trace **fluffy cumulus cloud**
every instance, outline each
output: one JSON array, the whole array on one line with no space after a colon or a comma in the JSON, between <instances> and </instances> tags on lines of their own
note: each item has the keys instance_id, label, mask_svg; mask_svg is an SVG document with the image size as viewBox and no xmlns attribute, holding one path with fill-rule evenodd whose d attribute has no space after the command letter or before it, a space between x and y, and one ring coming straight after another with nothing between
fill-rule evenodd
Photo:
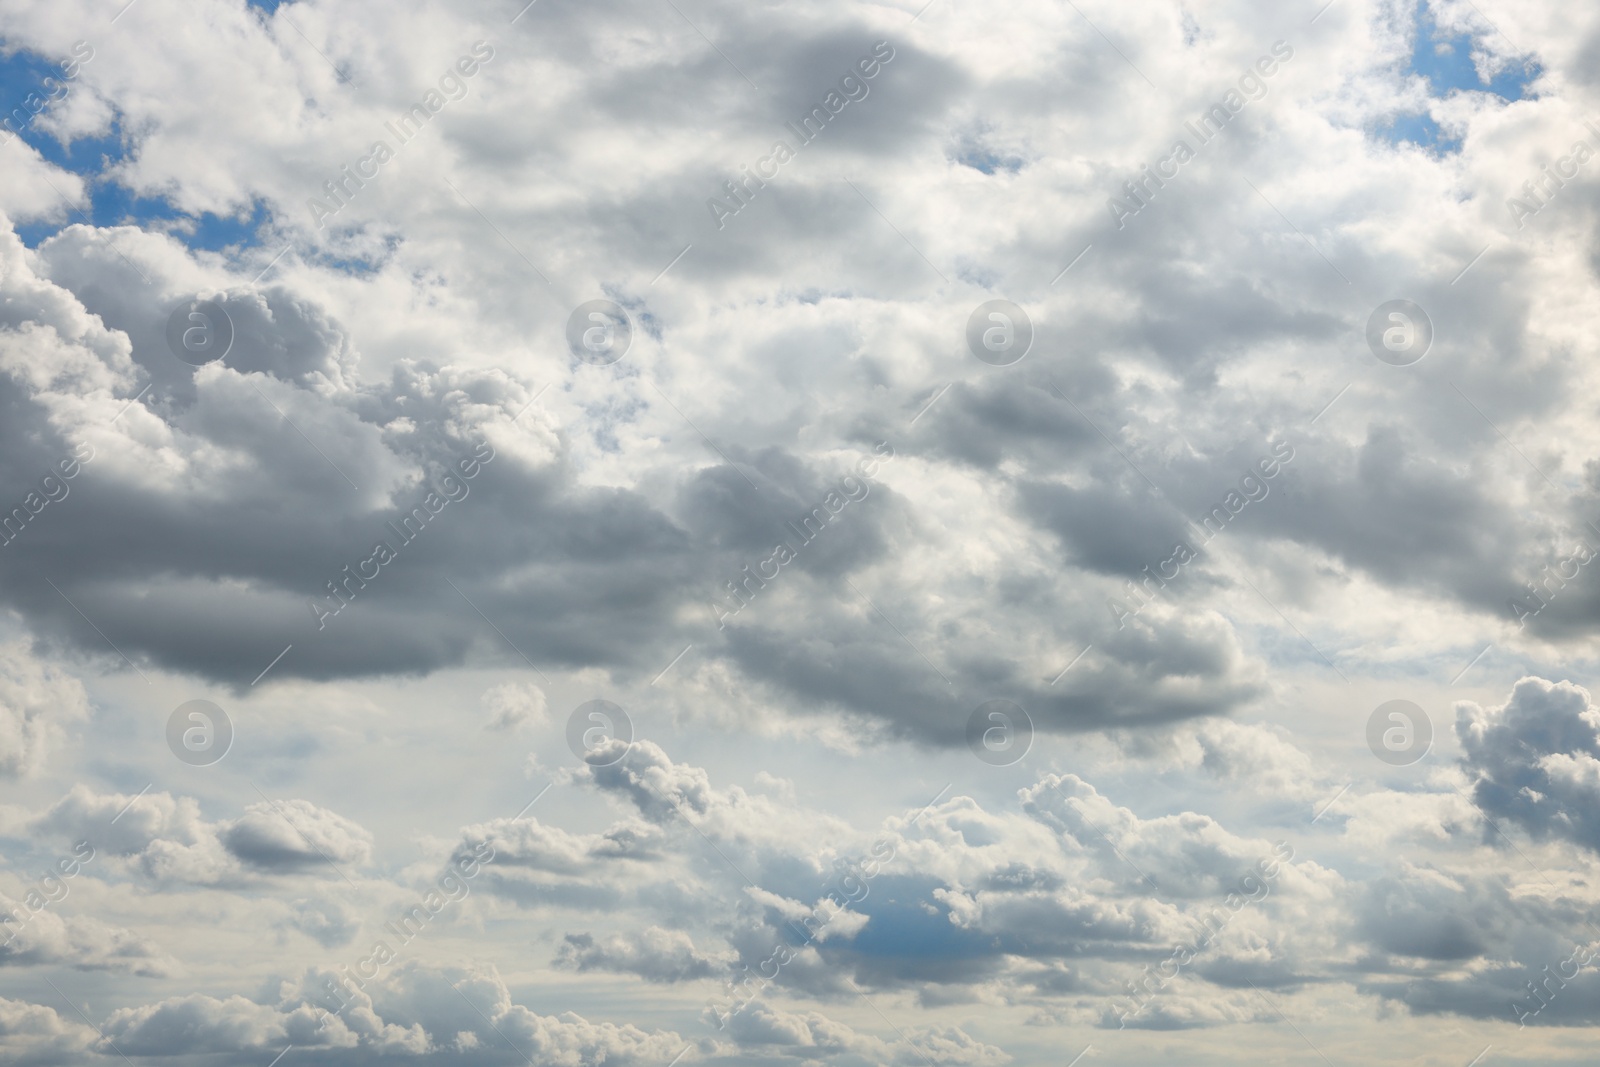
<instances>
[{"instance_id":1,"label":"fluffy cumulus cloud","mask_svg":"<svg viewBox=\"0 0 1600 1067\"><path fill-rule=\"evenodd\" d=\"M510 1063L505 1049L538 1062L578 1065L649 1063L668 1049L680 1052L684 1043L677 1034L591 1022L573 1013L545 1017L513 1001L501 977L493 971L405 966L370 994L359 993L346 1013L333 1014L297 996L290 982L283 982L278 999L267 1002L236 996L223 1000L195 994L119 1011L107 1020L101 1045L141 1056L169 1056L208 1053L242 1054L273 1050L293 1043L322 1062L369 1063L392 1057L449 1056L457 1062Z\"/></svg>"},{"instance_id":2,"label":"fluffy cumulus cloud","mask_svg":"<svg viewBox=\"0 0 1600 1067\"><path fill-rule=\"evenodd\" d=\"M99 844L111 860L156 882L209 884L245 880L278 874L313 872L323 877L337 877L339 864L364 864L370 857L373 836L355 823L303 799L265 800L247 805L239 818L207 822L196 798L159 793L133 795L97 794L81 784L32 821L29 828L66 842L76 839Z\"/></svg>"},{"instance_id":3,"label":"fluffy cumulus cloud","mask_svg":"<svg viewBox=\"0 0 1600 1067\"><path fill-rule=\"evenodd\" d=\"M1537 678L1519 680L1506 704L1489 710L1468 702L1458 707L1456 729L1464 751L1463 767L1474 777L1473 798L1485 814L1510 820L1539 838L1554 836L1593 851L1600 851L1600 711L1591 704L1588 690L1569 682L1553 683Z\"/></svg>"},{"instance_id":4,"label":"fluffy cumulus cloud","mask_svg":"<svg viewBox=\"0 0 1600 1067\"><path fill-rule=\"evenodd\" d=\"M173 1063L834 1064L1369 1062L1582 1062L1594 1035L1599 867L1600 434L1592 417L1600 313L1600 12L1538 0L1344 0L1297 4L830 3L206 0L183 4L13 0L0 9L0 779L0 1061Z\"/></svg>"}]
</instances>

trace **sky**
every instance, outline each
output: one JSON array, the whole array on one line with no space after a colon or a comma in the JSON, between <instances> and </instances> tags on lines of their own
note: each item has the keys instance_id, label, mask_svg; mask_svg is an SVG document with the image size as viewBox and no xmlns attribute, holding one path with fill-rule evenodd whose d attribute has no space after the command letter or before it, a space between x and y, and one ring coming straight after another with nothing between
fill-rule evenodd
<instances>
[{"instance_id":1,"label":"sky","mask_svg":"<svg viewBox=\"0 0 1600 1067\"><path fill-rule=\"evenodd\" d=\"M904 1065L1396 1064L1461 1067L1590 1062L1600 1016L1600 421L1600 11L1536 0L1362 0L1125 4L1096 0L814 2L477 0L0 0L0 1065Z\"/></svg>"}]
</instances>

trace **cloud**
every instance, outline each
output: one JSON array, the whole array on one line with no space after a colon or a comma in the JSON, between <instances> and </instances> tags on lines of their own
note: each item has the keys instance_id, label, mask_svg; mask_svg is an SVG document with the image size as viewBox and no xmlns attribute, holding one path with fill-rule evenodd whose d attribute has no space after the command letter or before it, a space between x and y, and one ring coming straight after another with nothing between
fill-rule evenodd
<instances>
[{"instance_id":1,"label":"cloud","mask_svg":"<svg viewBox=\"0 0 1600 1067\"><path fill-rule=\"evenodd\" d=\"M97 1037L90 1027L63 1017L50 1007L0 997L0 1046L9 1061L27 1067L42 1065L78 1062L90 1052Z\"/></svg>"},{"instance_id":2,"label":"cloud","mask_svg":"<svg viewBox=\"0 0 1600 1067\"><path fill-rule=\"evenodd\" d=\"M86 690L78 679L33 656L24 644L13 642L0 646L0 775L13 778L37 773L54 747L63 741L68 727L85 721L90 711Z\"/></svg>"},{"instance_id":3,"label":"cloud","mask_svg":"<svg viewBox=\"0 0 1600 1067\"><path fill-rule=\"evenodd\" d=\"M491 714L487 728L494 730L509 730L525 725L536 725L545 722L548 714L545 694L540 688L530 683L504 683L484 691L482 702Z\"/></svg>"},{"instance_id":4,"label":"cloud","mask_svg":"<svg viewBox=\"0 0 1600 1067\"><path fill-rule=\"evenodd\" d=\"M902 1063L968 1064L992 1067L1011 1062L1011 1058L1000 1049L976 1040L959 1027L915 1028L902 1034L898 1041L885 1041L859 1032L816 1011L791 1012L757 1001L733 1018L728 1027L729 1034L742 1049L765 1049L790 1055L813 1057L852 1054L866 1059Z\"/></svg>"},{"instance_id":5,"label":"cloud","mask_svg":"<svg viewBox=\"0 0 1600 1067\"><path fill-rule=\"evenodd\" d=\"M717 962L697 952L688 934L652 926L632 938L618 934L599 940L587 933L566 935L559 949L554 964L580 971L600 971L635 975L648 981L663 983L682 982L711 977L718 971Z\"/></svg>"},{"instance_id":6,"label":"cloud","mask_svg":"<svg viewBox=\"0 0 1600 1067\"><path fill-rule=\"evenodd\" d=\"M1600 12L1582 6L1357 0L1303 13L1223 0L1191 9L1125 4L660 5L401 4L378 20L361 4L8 2L0 19L0 117L84 39L94 56L5 153L0 223L0 766L7 900L26 892L64 845L92 841L98 858L0 957L7 993L54 1007L0 1003L0 1060L113 1061L118 1053L53 996L82 1005L131 1058L335 1062L619 1063L794 1063L1046 1062L1062 1032L1118 1026L1116 1008L1182 945L1200 946L1119 1037L1130 1060L1183 1058L1220 1033L1236 1060L1272 1060L1291 1020L1332 1060L1437 1056L1442 1013L1488 1029L1595 934L1600 715L1591 704L1600 583L1572 557L1600 514L1600 438L1594 423L1600 217L1599 127ZM495 849L458 910L319 1029L328 965L482 841ZM1404 695L1433 710L1469 696L1420 764L1372 761L1361 732L1372 704ZM237 746L212 769L174 763L160 733L173 705L204 693L229 702ZM1565 978L1514 1042L1528 1060L1560 1060L1596 1021L1590 970ZM597 695L627 706L638 736L616 763L568 761L563 716ZM972 710L997 697L1022 705L1036 734L1020 763L985 768L966 749ZM968 349L969 317L996 298L1025 308L1034 342L1021 362L996 367ZM1405 296L1435 325L1426 358L1396 367L1365 336L1376 306ZM624 306L633 324L627 355L601 366L573 353L569 317L593 298ZM227 357L197 368L171 351L167 327L200 295L227 312ZM1162 565L1219 505L1233 517L1174 577ZM827 125L769 174L764 159L819 102ZM718 1031L700 1013L754 974L756 998ZM1281 446L1294 454L1255 494L1241 480ZM446 102L403 138L400 117L432 91ZM1507 205L1537 186L1539 212L1517 219ZM510 820L547 776L564 786Z\"/></svg>"},{"instance_id":7,"label":"cloud","mask_svg":"<svg viewBox=\"0 0 1600 1067\"><path fill-rule=\"evenodd\" d=\"M179 963L149 939L127 929L112 926L93 917L64 914L47 905L42 911L24 906L24 901L0 896L0 911L12 917L2 928L8 939L0 948L0 966L25 967L53 964L84 970L110 971L152 977L165 977L179 972Z\"/></svg>"},{"instance_id":8,"label":"cloud","mask_svg":"<svg viewBox=\"0 0 1600 1067\"><path fill-rule=\"evenodd\" d=\"M139 795L97 794L81 783L32 823L34 829L68 839L89 841L157 883L238 884L269 875L305 874L339 878L338 865L364 866L371 857L372 835L354 822L303 799L262 801L246 805L242 816L232 821L208 822L202 817L197 799L162 792Z\"/></svg>"},{"instance_id":9,"label":"cloud","mask_svg":"<svg viewBox=\"0 0 1600 1067\"><path fill-rule=\"evenodd\" d=\"M281 922L285 928L297 930L327 948L335 948L350 944L355 938L360 926L359 920L339 901L326 898L297 899L292 903L290 915Z\"/></svg>"},{"instance_id":10,"label":"cloud","mask_svg":"<svg viewBox=\"0 0 1600 1067\"><path fill-rule=\"evenodd\" d=\"M269 1006L254 1003L240 996L217 999L197 993L140 1008L119 1010L106 1021L104 1042L137 1056L169 1056L200 1053L232 1053L263 1050L288 1040L290 1021ZM310 1011L301 1012L300 1030L309 1019Z\"/></svg>"},{"instance_id":11,"label":"cloud","mask_svg":"<svg viewBox=\"0 0 1600 1067\"><path fill-rule=\"evenodd\" d=\"M330 1062L366 1063L452 1051L464 1062L501 1063L506 1042L535 1061L569 1063L582 1067L612 1063L641 1064L680 1052L686 1042L676 1034L587 1021L574 1013L544 1017L513 1001L501 977L491 969L433 968L410 962L354 998L355 1007L317 1022L323 1012L285 983L283 1000L266 1004L237 995L221 999L194 993L112 1013L105 1023L101 1049L110 1053L112 1044L129 1055L173 1057L208 1053L233 1054L281 1049L290 1042Z\"/></svg>"},{"instance_id":12,"label":"cloud","mask_svg":"<svg viewBox=\"0 0 1600 1067\"><path fill-rule=\"evenodd\" d=\"M219 836L225 848L247 865L262 870L289 870L305 868L319 862L363 864L370 858L372 836L358 825L308 801L291 799L249 805L244 816L234 822Z\"/></svg>"},{"instance_id":13,"label":"cloud","mask_svg":"<svg viewBox=\"0 0 1600 1067\"><path fill-rule=\"evenodd\" d=\"M1518 681L1505 705L1487 709L1467 701L1457 705L1456 733L1464 751L1462 765L1472 778L1472 799L1486 815L1518 825L1536 839L1557 838L1600 852L1600 711L1591 704L1588 690L1574 684L1529 677Z\"/></svg>"}]
</instances>

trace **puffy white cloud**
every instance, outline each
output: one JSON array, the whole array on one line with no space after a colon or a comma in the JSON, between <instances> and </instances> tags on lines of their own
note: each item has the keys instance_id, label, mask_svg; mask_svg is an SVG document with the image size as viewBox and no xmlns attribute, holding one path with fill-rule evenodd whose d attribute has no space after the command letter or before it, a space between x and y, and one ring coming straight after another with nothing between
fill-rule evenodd
<instances>
[{"instance_id":1,"label":"puffy white cloud","mask_svg":"<svg viewBox=\"0 0 1600 1067\"><path fill-rule=\"evenodd\" d=\"M60 964L83 970L103 970L159 977L175 974L180 970L178 962L151 941L127 929L115 927L90 916L62 915L48 903L40 907L26 898L12 901L0 894L0 913L11 917L1 929L7 937L0 949L0 966L32 967L45 964Z\"/></svg>"},{"instance_id":2,"label":"puffy white cloud","mask_svg":"<svg viewBox=\"0 0 1600 1067\"><path fill-rule=\"evenodd\" d=\"M101 1051L111 1052L112 1045L130 1055L175 1057L205 1053L277 1052L290 1043L336 1062L366 1063L389 1056L412 1057L452 1050L474 1062L501 1062L506 1042L535 1061L583 1066L610 1063L648 1063L670 1047L668 1058L684 1048L684 1040L672 1033L588 1021L574 1013L543 1016L515 1002L498 974L489 969L431 968L408 963L369 989L348 994L352 1005L340 1013L328 1012L285 986L285 997L269 1004L238 996L220 999L194 993L112 1013L105 1023Z\"/></svg>"},{"instance_id":3,"label":"puffy white cloud","mask_svg":"<svg viewBox=\"0 0 1600 1067\"><path fill-rule=\"evenodd\" d=\"M12 642L0 646L0 775L15 777L36 772L44 763L52 747L60 745L68 728L86 720L89 712L88 697L81 682L71 675L33 656L23 644Z\"/></svg>"},{"instance_id":4,"label":"puffy white cloud","mask_svg":"<svg viewBox=\"0 0 1600 1067\"><path fill-rule=\"evenodd\" d=\"M130 795L97 794L81 783L32 823L34 830L88 841L158 883L235 884L274 874L306 873L336 879L339 865L364 865L371 856L372 835L354 822L303 799L267 800L246 805L242 816L230 821L207 822L202 816L197 799L162 792Z\"/></svg>"},{"instance_id":5,"label":"puffy white cloud","mask_svg":"<svg viewBox=\"0 0 1600 1067\"><path fill-rule=\"evenodd\" d=\"M71 1063L90 1053L98 1036L91 1027L62 1016L50 1007L0 997L0 1046L9 1061L22 1065Z\"/></svg>"}]
</instances>

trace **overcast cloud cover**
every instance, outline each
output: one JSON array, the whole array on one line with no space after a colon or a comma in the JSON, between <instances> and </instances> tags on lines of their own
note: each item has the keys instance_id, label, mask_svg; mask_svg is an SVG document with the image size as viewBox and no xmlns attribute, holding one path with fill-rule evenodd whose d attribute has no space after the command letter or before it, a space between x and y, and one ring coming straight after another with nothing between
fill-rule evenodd
<instances>
[{"instance_id":1,"label":"overcast cloud cover","mask_svg":"<svg viewBox=\"0 0 1600 1067\"><path fill-rule=\"evenodd\" d=\"M1600 362L1600 8L1535 0L1306 0L1302 2L514 0L0 0L0 1065L495 1065L1574 1064L1591 1062L1600 1014Z\"/></svg>"}]
</instances>

